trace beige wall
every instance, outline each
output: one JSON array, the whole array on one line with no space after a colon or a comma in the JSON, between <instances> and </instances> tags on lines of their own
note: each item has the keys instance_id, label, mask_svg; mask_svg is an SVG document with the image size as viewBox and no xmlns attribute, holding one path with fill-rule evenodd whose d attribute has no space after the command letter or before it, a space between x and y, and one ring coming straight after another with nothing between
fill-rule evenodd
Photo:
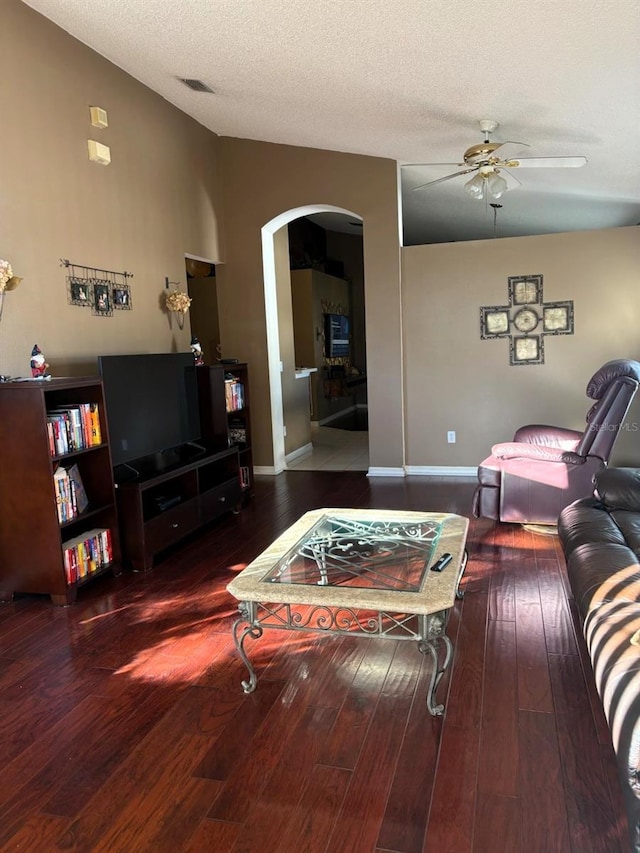
<instances>
[{"instance_id":1,"label":"beige wall","mask_svg":"<svg viewBox=\"0 0 640 853\"><path fill-rule=\"evenodd\" d=\"M616 358L640 359L640 236L638 227L608 230L403 248L403 314L405 355L407 464L413 466L475 466L488 454L493 443L512 439L515 428L526 423L546 423L581 429L591 403L584 393L590 376L606 361ZM545 336L545 365L509 366L508 340L480 340L479 307L508 304L508 275L543 274L544 301L574 300L575 336ZM640 442L636 433L623 432L616 447L616 461L640 464ZM640 423L640 399L629 414L629 423ZM456 430L457 444L447 444L447 430Z\"/></svg>"},{"instance_id":2,"label":"beige wall","mask_svg":"<svg viewBox=\"0 0 640 853\"><path fill-rule=\"evenodd\" d=\"M7 296L0 332L0 373L28 375L31 346L38 342L55 374L96 372L95 355L113 352L189 350L190 336L189 322L181 333L159 308L165 277L185 284L185 252L218 261L222 255L219 230L221 215L216 173L218 138L164 100L18 1L2 0L2 49L0 53L0 114L4 121L0 139L0 253L24 279L18 290ZM66 273L60 258L99 268L132 272L132 310L114 312L114 317L93 317L89 310L67 305ZM104 168L87 160L87 138L95 139L111 147L112 164ZM108 111L109 127L103 130L90 127L89 105L99 105Z\"/></svg>"},{"instance_id":3,"label":"beige wall","mask_svg":"<svg viewBox=\"0 0 640 853\"><path fill-rule=\"evenodd\" d=\"M247 360L252 367L252 409L254 413L254 459L259 466L273 464L262 266L261 228L276 216L304 205L320 204L333 205L360 215L364 222L363 250L367 298L367 362L369 375L370 459L373 466L390 467L402 465L402 399L400 310L400 259L396 181L396 166L394 161L243 140L219 139L225 213L226 263L217 270L223 351Z\"/></svg>"}]
</instances>

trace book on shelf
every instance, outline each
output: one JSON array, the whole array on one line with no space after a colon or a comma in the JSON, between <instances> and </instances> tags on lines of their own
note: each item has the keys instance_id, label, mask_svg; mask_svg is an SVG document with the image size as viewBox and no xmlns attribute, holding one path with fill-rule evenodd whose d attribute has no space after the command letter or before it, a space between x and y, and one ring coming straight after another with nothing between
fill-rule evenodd
<instances>
[{"instance_id":1,"label":"book on shelf","mask_svg":"<svg viewBox=\"0 0 640 853\"><path fill-rule=\"evenodd\" d=\"M68 474L70 482L73 499L78 514L85 512L88 507L89 501L84 486L78 466L75 463L68 468Z\"/></svg>"},{"instance_id":2,"label":"book on shelf","mask_svg":"<svg viewBox=\"0 0 640 853\"><path fill-rule=\"evenodd\" d=\"M73 520L77 514L77 507L74 501L74 496L68 472L63 466L58 466L53 476L54 489L58 519L60 524Z\"/></svg>"},{"instance_id":3,"label":"book on shelf","mask_svg":"<svg viewBox=\"0 0 640 853\"><path fill-rule=\"evenodd\" d=\"M228 374L225 380L225 392L226 408L227 412L237 411L244 408L244 387L237 377Z\"/></svg>"},{"instance_id":4,"label":"book on shelf","mask_svg":"<svg viewBox=\"0 0 640 853\"><path fill-rule=\"evenodd\" d=\"M91 434L91 440L90 445L92 446L101 444L102 442L99 412L98 405L97 403L90 403L90 410Z\"/></svg>"},{"instance_id":5,"label":"book on shelf","mask_svg":"<svg viewBox=\"0 0 640 853\"><path fill-rule=\"evenodd\" d=\"M73 583L86 577L110 564L113 560L111 531L107 528L95 528L68 540L62 544L65 571L67 583Z\"/></svg>"},{"instance_id":6,"label":"book on shelf","mask_svg":"<svg viewBox=\"0 0 640 853\"><path fill-rule=\"evenodd\" d=\"M240 466L239 470L240 474L240 484L242 489L245 490L250 487L250 472L249 467L245 466Z\"/></svg>"},{"instance_id":7,"label":"book on shelf","mask_svg":"<svg viewBox=\"0 0 640 853\"><path fill-rule=\"evenodd\" d=\"M98 445L102 443L99 412L98 404L88 402L75 405L62 406L49 409L47 413L47 432L50 454L54 456L59 456Z\"/></svg>"}]
</instances>

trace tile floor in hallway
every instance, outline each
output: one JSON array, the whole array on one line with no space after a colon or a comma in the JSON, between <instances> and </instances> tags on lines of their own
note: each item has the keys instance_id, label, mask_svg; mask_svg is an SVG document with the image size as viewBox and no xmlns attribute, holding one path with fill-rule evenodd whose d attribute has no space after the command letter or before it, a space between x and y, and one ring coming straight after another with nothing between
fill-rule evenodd
<instances>
[{"instance_id":1,"label":"tile floor in hallway","mask_svg":"<svg viewBox=\"0 0 640 853\"><path fill-rule=\"evenodd\" d=\"M311 426L313 451L294 460L287 465L288 470L312 471L317 470L350 471L367 471L369 466L368 432L338 429L326 426Z\"/></svg>"}]
</instances>

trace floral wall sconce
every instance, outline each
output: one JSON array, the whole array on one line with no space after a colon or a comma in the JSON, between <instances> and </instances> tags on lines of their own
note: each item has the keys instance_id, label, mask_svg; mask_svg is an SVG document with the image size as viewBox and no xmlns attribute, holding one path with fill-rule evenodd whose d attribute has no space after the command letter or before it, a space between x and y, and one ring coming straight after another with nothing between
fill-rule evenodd
<instances>
[{"instance_id":1,"label":"floral wall sconce","mask_svg":"<svg viewBox=\"0 0 640 853\"><path fill-rule=\"evenodd\" d=\"M170 317L174 315L178 326L181 331L184 328L185 316L189 309L192 299L183 291L179 289L179 282L170 282L167 276L165 279L165 285L166 291L164 297L164 306ZM169 288L173 285L173 289Z\"/></svg>"},{"instance_id":2,"label":"floral wall sconce","mask_svg":"<svg viewBox=\"0 0 640 853\"><path fill-rule=\"evenodd\" d=\"M3 311L5 294L10 291L15 290L22 280L22 278L14 275L11 265L7 260L0 259L0 319L1 321Z\"/></svg>"}]
</instances>

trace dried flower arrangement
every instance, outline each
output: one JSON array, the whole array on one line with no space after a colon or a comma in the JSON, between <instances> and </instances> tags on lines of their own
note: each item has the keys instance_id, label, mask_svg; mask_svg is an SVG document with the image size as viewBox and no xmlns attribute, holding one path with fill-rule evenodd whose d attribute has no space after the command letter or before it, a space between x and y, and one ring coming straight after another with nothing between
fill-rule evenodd
<instances>
[{"instance_id":1,"label":"dried flower arrangement","mask_svg":"<svg viewBox=\"0 0 640 853\"><path fill-rule=\"evenodd\" d=\"M166 294L166 306L169 311L185 314L189 309L192 299L185 293L179 290L172 290Z\"/></svg>"},{"instance_id":2,"label":"dried flower arrangement","mask_svg":"<svg viewBox=\"0 0 640 853\"><path fill-rule=\"evenodd\" d=\"M7 261L3 259L0 259L0 292L9 291L14 289L18 286L22 279L22 278L14 275L11 264Z\"/></svg>"}]
</instances>

